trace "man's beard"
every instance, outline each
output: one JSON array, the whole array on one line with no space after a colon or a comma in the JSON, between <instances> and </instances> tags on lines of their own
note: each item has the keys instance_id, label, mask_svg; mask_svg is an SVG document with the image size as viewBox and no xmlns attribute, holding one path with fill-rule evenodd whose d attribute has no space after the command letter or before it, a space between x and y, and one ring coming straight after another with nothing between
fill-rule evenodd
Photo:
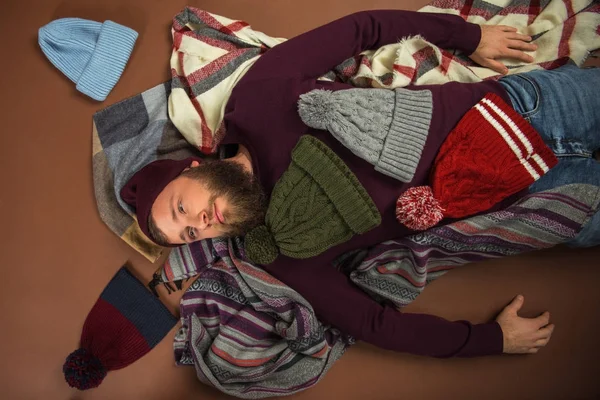
<instances>
[{"instance_id":1,"label":"man's beard","mask_svg":"<svg viewBox=\"0 0 600 400\"><path fill-rule=\"evenodd\" d=\"M198 166L185 171L180 175L194 180L205 186L211 194L209 209L209 220L213 218L214 201L217 197L221 197L228 202L228 208L221 211L225 220L223 225L218 227L223 229L223 236L241 236L257 226L265 223L266 205L266 198L257 178L245 170L241 164L231 161L215 160L217 161L205 161Z\"/></svg>"}]
</instances>

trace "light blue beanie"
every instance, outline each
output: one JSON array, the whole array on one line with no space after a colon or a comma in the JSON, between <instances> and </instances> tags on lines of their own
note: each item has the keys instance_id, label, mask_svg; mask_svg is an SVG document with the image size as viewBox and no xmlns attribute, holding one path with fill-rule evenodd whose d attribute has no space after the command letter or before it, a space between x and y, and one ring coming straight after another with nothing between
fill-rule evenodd
<instances>
[{"instance_id":1,"label":"light blue beanie","mask_svg":"<svg viewBox=\"0 0 600 400\"><path fill-rule=\"evenodd\" d=\"M133 49L138 33L129 28L109 20L103 23L77 18L64 18L53 21L39 29L38 40L40 47L52 64L56 67L75 83L77 90L98 101L103 101L114 87L122 73Z\"/></svg>"}]
</instances>

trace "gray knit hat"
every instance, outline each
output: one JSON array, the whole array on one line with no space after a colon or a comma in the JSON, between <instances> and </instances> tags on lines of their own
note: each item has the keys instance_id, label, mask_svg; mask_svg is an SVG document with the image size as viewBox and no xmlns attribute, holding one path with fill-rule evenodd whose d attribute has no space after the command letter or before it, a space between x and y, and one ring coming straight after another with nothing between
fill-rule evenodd
<instances>
[{"instance_id":1,"label":"gray knit hat","mask_svg":"<svg viewBox=\"0 0 600 400\"><path fill-rule=\"evenodd\" d=\"M386 89L365 89L357 88L333 92L317 89L300 96L298 106L299 114L304 123L313 128L329 131L334 137L355 154L374 165L376 170L403 182L408 182L412 180L420 159L428 134L432 113L432 95L430 90Z\"/></svg>"}]
</instances>

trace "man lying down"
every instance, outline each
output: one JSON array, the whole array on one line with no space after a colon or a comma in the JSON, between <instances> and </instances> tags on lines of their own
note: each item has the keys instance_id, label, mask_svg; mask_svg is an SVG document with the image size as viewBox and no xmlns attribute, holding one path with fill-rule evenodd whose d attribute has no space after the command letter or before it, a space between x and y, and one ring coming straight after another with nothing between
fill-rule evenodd
<instances>
[{"instance_id":1,"label":"man lying down","mask_svg":"<svg viewBox=\"0 0 600 400\"><path fill-rule=\"evenodd\" d=\"M475 214L502 209L526 194L570 183L600 184L600 130L599 69L581 69L569 65L550 71L537 71L504 77L497 81L418 86L395 89L357 89L342 83L323 82L316 79L351 56L418 34L440 47L462 50L478 63L504 72L496 58L509 57L529 63L533 59L524 52L536 50L529 38L508 27L477 26L455 16L397 11L375 11L353 14L292 39L266 52L236 85L225 109L226 136L222 144L235 145L235 154L225 160L157 160L138 171L121 191L122 199L135 208L141 230L157 244L173 246L219 236L244 235L247 257L306 298L321 320L360 340L388 349L438 357L475 356L503 353L534 353L547 344L554 328L547 312L535 318L520 318L516 313L523 301L520 295L492 323L451 322L432 315L406 314L374 301L331 265L333 260L348 251L366 247ZM600 217L597 213L570 245L589 246L600 244Z\"/></svg>"}]
</instances>

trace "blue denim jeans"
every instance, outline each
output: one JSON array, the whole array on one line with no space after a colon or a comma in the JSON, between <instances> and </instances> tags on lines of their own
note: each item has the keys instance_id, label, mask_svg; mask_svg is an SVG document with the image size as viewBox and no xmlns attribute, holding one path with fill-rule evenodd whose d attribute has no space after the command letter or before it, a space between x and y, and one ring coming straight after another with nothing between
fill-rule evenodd
<instances>
[{"instance_id":1,"label":"blue denim jeans","mask_svg":"<svg viewBox=\"0 0 600 400\"><path fill-rule=\"evenodd\" d=\"M554 70L548 71L538 70L521 74L511 75L500 79L500 83L508 93L513 106L540 134L546 143L555 153L559 160L558 164L530 187L530 192L537 192L572 183L585 183L600 186L600 162L594 159L594 153L600 149L600 68L589 68L581 69L574 65L566 65ZM600 245L600 211L598 211L575 238L567 244L577 247L586 247Z\"/></svg>"}]
</instances>

